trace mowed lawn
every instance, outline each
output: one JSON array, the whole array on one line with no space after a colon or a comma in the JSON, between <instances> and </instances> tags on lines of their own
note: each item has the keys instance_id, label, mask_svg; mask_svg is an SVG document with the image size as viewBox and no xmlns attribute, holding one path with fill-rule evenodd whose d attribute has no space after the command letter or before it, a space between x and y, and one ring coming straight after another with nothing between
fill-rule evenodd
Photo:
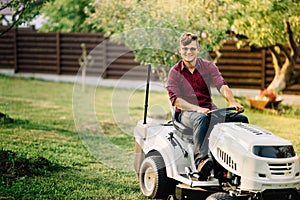
<instances>
[{"instance_id":1,"label":"mowed lawn","mask_svg":"<svg viewBox=\"0 0 300 200\"><path fill-rule=\"evenodd\" d=\"M144 99L145 93L141 90L124 90L113 88L98 87L98 88L86 86L85 92L79 90L74 84L15 78L0 76L0 112L7 114L0 119L0 161L1 167L0 182L0 198L17 199L145 199L140 192L138 181L130 162L123 165L125 169L121 170L124 159L113 159L125 155L134 155L134 144L133 129L137 121L143 119ZM249 118L251 123L269 130L275 134L291 141L297 153L300 154L300 107L294 106L287 106L286 114L277 115L255 110L246 109L245 113ZM148 115L153 116L169 116L170 106L166 92L151 92L149 102L149 108ZM94 131L99 129L106 143L88 135L82 131L82 127ZM87 104L92 102L92 110L87 109ZM103 147L107 147L107 151L103 151ZM217 101L222 101L216 96ZM86 99L94 98L90 101Z\"/></svg>"}]
</instances>

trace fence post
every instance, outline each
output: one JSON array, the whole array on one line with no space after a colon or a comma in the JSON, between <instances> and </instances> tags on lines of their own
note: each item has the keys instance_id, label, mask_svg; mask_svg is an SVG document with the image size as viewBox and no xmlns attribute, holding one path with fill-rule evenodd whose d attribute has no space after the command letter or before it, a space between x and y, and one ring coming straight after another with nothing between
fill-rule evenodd
<instances>
[{"instance_id":1,"label":"fence post","mask_svg":"<svg viewBox=\"0 0 300 200\"><path fill-rule=\"evenodd\" d=\"M103 51L102 55L103 57L102 66L103 70L102 74L102 78L106 78L107 76L107 71L106 73L107 69L106 67L107 63L107 56L108 58L107 51L107 41L104 37L103 43L102 41L103 45L103 47L102 51Z\"/></svg>"},{"instance_id":2,"label":"fence post","mask_svg":"<svg viewBox=\"0 0 300 200\"><path fill-rule=\"evenodd\" d=\"M13 33L13 45L14 51L13 49L14 59L14 73L18 73L19 69L18 62L18 55L17 50L18 52L17 47L17 32L18 34L17 28L13 28L14 32Z\"/></svg>"},{"instance_id":3,"label":"fence post","mask_svg":"<svg viewBox=\"0 0 300 200\"><path fill-rule=\"evenodd\" d=\"M60 62L61 60L60 55L61 57L60 52L60 32L56 32L56 68L57 74L61 74L61 64Z\"/></svg>"},{"instance_id":4,"label":"fence post","mask_svg":"<svg viewBox=\"0 0 300 200\"><path fill-rule=\"evenodd\" d=\"M265 88L266 86L266 51L264 48L261 52L261 89Z\"/></svg>"}]
</instances>

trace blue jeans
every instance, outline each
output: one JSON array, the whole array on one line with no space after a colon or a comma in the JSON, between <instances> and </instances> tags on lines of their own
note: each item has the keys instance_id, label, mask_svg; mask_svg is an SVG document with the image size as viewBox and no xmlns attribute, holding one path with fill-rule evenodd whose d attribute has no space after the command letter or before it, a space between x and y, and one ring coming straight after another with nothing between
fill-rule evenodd
<instances>
[{"instance_id":1,"label":"blue jeans","mask_svg":"<svg viewBox=\"0 0 300 200\"><path fill-rule=\"evenodd\" d=\"M185 125L193 129L194 154L196 166L200 163L200 161L207 158L209 149L208 148L208 138L211 131L214 125L218 123L225 122L241 122L248 123L248 118L245 116L241 114L237 114L233 112L225 112L221 114L223 115L217 115L213 114L208 116L204 114L196 112L182 111L181 116L181 122Z\"/></svg>"}]
</instances>

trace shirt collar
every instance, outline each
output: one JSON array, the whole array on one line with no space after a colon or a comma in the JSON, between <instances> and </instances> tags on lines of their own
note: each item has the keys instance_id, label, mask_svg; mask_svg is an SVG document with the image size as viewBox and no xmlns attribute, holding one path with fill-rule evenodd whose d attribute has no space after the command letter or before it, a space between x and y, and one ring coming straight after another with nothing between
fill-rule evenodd
<instances>
[{"instance_id":1,"label":"shirt collar","mask_svg":"<svg viewBox=\"0 0 300 200\"><path fill-rule=\"evenodd\" d=\"M200 60L198 57L196 60L196 69L199 70L200 68ZM185 66L184 62L181 60L181 68L180 68L182 72L184 70Z\"/></svg>"}]
</instances>

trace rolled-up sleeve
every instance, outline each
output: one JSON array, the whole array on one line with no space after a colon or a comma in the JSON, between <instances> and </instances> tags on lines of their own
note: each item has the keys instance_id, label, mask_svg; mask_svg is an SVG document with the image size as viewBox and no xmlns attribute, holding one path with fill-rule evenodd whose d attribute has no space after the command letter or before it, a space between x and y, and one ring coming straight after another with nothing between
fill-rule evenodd
<instances>
[{"instance_id":1,"label":"rolled-up sleeve","mask_svg":"<svg viewBox=\"0 0 300 200\"><path fill-rule=\"evenodd\" d=\"M227 83L222 76L221 72L218 70L217 66L212 63L211 63L209 67L209 72L212 78L211 78L213 82L213 85L219 90L223 85L227 85Z\"/></svg>"},{"instance_id":2,"label":"rolled-up sleeve","mask_svg":"<svg viewBox=\"0 0 300 200\"><path fill-rule=\"evenodd\" d=\"M174 67L170 69L168 76L168 78L166 87L168 92L169 98L173 106L177 98L180 97L181 94L179 84L180 77L180 73L174 69Z\"/></svg>"}]
</instances>

